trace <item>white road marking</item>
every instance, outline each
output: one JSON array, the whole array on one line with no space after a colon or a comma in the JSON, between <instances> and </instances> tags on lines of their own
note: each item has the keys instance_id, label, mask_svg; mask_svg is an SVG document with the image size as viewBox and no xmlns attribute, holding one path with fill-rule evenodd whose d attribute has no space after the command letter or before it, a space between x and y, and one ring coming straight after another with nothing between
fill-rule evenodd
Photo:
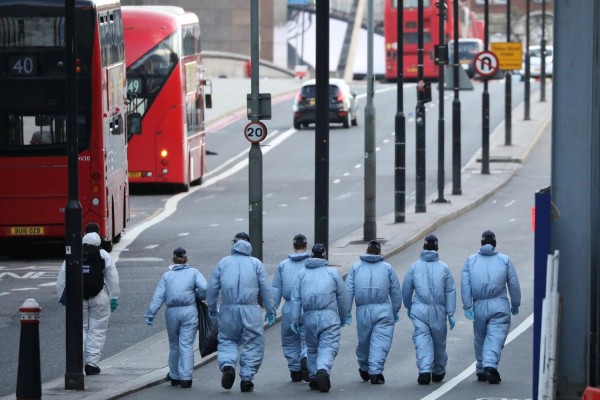
<instances>
[{"instance_id":1,"label":"white road marking","mask_svg":"<svg viewBox=\"0 0 600 400\"><path fill-rule=\"evenodd\" d=\"M153 249L159 247L159 245L157 244L153 244L155 245L149 245L144 248L148 249Z\"/></svg>"},{"instance_id":2,"label":"white road marking","mask_svg":"<svg viewBox=\"0 0 600 400\"><path fill-rule=\"evenodd\" d=\"M139 258L124 258L123 261L132 262L162 262L165 260L161 258L151 257L141 257Z\"/></svg>"},{"instance_id":3,"label":"white road marking","mask_svg":"<svg viewBox=\"0 0 600 400\"><path fill-rule=\"evenodd\" d=\"M11 294L8 292L0 292L0 296L3 296Z\"/></svg>"},{"instance_id":4,"label":"white road marking","mask_svg":"<svg viewBox=\"0 0 600 400\"><path fill-rule=\"evenodd\" d=\"M461 373L442 385L441 387L420 400L436 400L451 390L464 380L469 377L474 375L476 371L476 363L474 362ZM509 333L505 345L509 344L528 329L533 323L533 314L531 314L516 328Z\"/></svg>"},{"instance_id":5,"label":"white road marking","mask_svg":"<svg viewBox=\"0 0 600 400\"><path fill-rule=\"evenodd\" d=\"M309 199L309 197L307 196L303 196L298 199L300 200L305 201Z\"/></svg>"},{"instance_id":6,"label":"white road marking","mask_svg":"<svg viewBox=\"0 0 600 400\"><path fill-rule=\"evenodd\" d=\"M55 286L56 284L56 282L46 282L48 283L44 283L37 285L43 287L51 286Z\"/></svg>"},{"instance_id":7,"label":"white road marking","mask_svg":"<svg viewBox=\"0 0 600 400\"><path fill-rule=\"evenodd\" d=\"M26 291L35 290L39 290L39 288L35 287L37 288L28 287L30 288L21 288L9 289L12 291Z\"/></svg>"},{"instance_id":8,"label":"white road marking","mask_svg":"<svg viewBox=\"0 0 600 400\"><path fill-rule=\"evenodd\" d=\"M358 169L362 167L362 164L357 164L353 167L356 169Z\"/></svg>"},{"instance_id":9,"label":"white road marking","mask_svg":"<svg viewBox=\"0 0 600 400\"><path fill-rule=\"evenodd\" d=\"M345 177L350 175L350 172L346 172L342 175L344 176L345 176Z\"/></svg>"},{"instance_id":10,"label":"white road marking","mask_svg":"<svg viewBox=\"0 0 600 400\"><path fill-rule=\"evenodd\" d=\"M338 177L338 179L334 179L332 183L336 184L340 182L341 181Z\"/></svg>"},{"instance_id":11,"label":"white road marking","mask_svg":"<svg viewBox=\"0 0 600 400\"><path fill-rule=\"evenodd\" d=\"M505 205L505 207L509 207L515 203L517 201L513 200L511 201Z\"/></svg>"},{"instance_id":12,"label":"white road marking","mask_svg":"<svg viewBox=\"0 0 600 400\"><path fill-rule=\"evenodd\" d=\"M182 237L187 236L190 234L187 232L181 232L183 233L179 233L178 236Z\"/></svg>"}]
</instances>

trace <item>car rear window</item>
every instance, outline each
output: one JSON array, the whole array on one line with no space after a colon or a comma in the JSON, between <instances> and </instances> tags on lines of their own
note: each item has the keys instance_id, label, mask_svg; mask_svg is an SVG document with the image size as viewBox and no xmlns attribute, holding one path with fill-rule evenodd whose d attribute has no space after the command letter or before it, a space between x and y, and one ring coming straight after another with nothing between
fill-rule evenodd
<instances>
[{"instance_id":1,"label":"car rear window","mask_svg":"<svg viewBox=\"0 0 600 400\"><path fill-rule=\"evenodd\" d=\"M302 87L301 92L302 96L307 97L316 97L316 85L308 85ZM333 97L337 96L339 91L339 87L335 85L330 85L329 88L329 96Z\"/></svg>"}]
</instances>

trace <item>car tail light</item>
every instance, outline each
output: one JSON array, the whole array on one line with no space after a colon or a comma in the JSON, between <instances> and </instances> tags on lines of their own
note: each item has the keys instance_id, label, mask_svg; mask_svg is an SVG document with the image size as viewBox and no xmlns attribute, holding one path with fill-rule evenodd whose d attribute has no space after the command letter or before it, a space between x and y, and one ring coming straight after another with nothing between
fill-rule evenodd
<instances>
[{"instance_id":1,"label":"car tail light","mask_svg":"<svg viewBox=\"0 0 600 400\"><path fill-rule=\"evenodd\" d=\"M302 99L302 97L301 93L298 93L296 97L296 99L297 103L301 103Z\"/></svg>"},{"instance_id":2,"label":"car tail light","mask_svg":"<svg viewBox=\"0 0 600 400\"><path fill-rule=\"evenodd\" d=\"M338 92L337 101L340 103L342 103L344 99L344 96L342 91L341 90Z\"/></svg>"}]
</instances>

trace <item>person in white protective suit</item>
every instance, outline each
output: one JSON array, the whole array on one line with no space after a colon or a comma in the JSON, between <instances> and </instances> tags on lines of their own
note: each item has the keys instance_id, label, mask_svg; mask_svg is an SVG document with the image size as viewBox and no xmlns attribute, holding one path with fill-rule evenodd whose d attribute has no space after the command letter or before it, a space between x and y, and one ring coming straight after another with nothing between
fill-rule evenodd
<instances>
[{"instance_id":1,"label":"person in white protective suit","mask_svg":"<svg viewBox=\"0 0 600 400\"><path fill-rule=\"evenodd\" d=\"M466 318L473 321L474 343L476 362L476 375L478 381L486 381L491 384L498 384L502 381L497 369L501 355L511 325L511 315L517 315L521 304L521 293L519 280L515 269L509 257L496 250L496 238L494 232L486 229L481 236L481 247L479 252L468 257L463 268L461 284L461 294L464 312ZM510 295L510 303L507 295L507 288Z\"/></svg>"},{"instance_id":2,"label":"person in white protective suit","mask_svg":"<svg viewBox=\"0 0 600 400\"><path fill-rule=\"evenodd\" d=\"M302 318L305 330L308 357L309 385L310 389L322 392L329 392L331 386L330 377L331 370L340 345L340 327L351 323L351 317L345 293L345 285L337 269L328 266L326 255L326 249L323 244L317 243L312 247L312 257L306 261L305 270L300 272L292 293L291 318L291 327L294 331L299 332L299 326Z\"/></svg>"},{"instance_id":3,"label":"person in white protective suit","mask_svg":"<svg viewBox=\"0 0 600 400\"><path fill-rule=\"evenodd\" d=\"M368 245L366 254L360 255L360 261L353 265L346 278L346 288L350 309L354 300L356 304L356 316L358 341L356 349L360 377L365 381L370 380L371 384L385 384L383 373L384 365L392 343L395 323L400 319L398 315L402 302L402 296L400 284L396 273L392 266L386 262L381 254L381 243L376 240L371 240Z\"/></svg>"},{"instance_id":4,"label":"person in white protective suit","mask_svg":"<svg viewBox=\"0 0 600 400\"><path fill-rule=\"evenodd\" d=\"M307 251L307 238L302 234L297 234L293 239L293 244L294 252L288 255L288 258L280 262L275 272L273 279L272 286L274 301L274 315L280 304L282 297L285 301L282 309L281 328L281 336L282 348L284 356L287 360L292 382L309 381L307 362L307 352L303 324L299 325L299 332L295 332L291 329L290 322L291 294L299 273L305 269L305 264L310 255Z\"/></svg>"},{"instance_id":5,"label":"person in white protective suit","mask_svg":"<svg viewBox=\"0 0 600 400\"><path fill-rule=\"evenodd\" d=\"M244 231L235 235L230 255L220 260L212 274L208 290L207 304L211 318L218 318L218 349L217 356L219 368L222 373L221 384L224 389L231 389L235 379L235 368L239 359L240 368L239 375L241 379L240 388L241 392L252 392L254 387L253 379L262 363L264 352L264 329L261 308L258 301L259 292L264 302L267 322L271 325L276 321L273 312L273 299L268 275L261 261L257 258L251 256L252 248L249 237ZM219 292L221 302L218 308Z\"/></svg>"},{"instance_id":6,"label":"person in white protective suit","mask_svg":"<svg viewBox=\"0 0 600 400\"><path fill-rule=\"evenodd\" d=\"M433 382L441 382L445 376L448 358L446 350L447 327L446 322L447 319L451 329L455 328L455 320L456 296L455 283L451 272L447 265L439 259L439 252L438 240L435 235L431 234L425 237L423 248L420 254L420 259L411 265L405 275L402 290L404 304L414 325L413 338L416 351L417 366L419 371L417 382L422 385L429 384L433 379Z\"/></svg>"},{"instance_id":7,"label":"person in white protective suit","mask_svg":"<svg viewBox=\"0 0 600 400\"><path fill-rule=\"evenodd\" d=\"M83 262L82 266L83 282L83 340L85 363L84 372L88 375L98 375L101 371L99 363L106 338L110 314L117 308L120 291L118 270L107 252L101 249L101 238L96 232L89 232L82 238L82 246ZM64 261L59 272L56 285L57 294L61 303L66 305L66 261Z\"/></svg>"},{"instance_id":8,"label":"person in white protective suit","mask_svg":"<svg viewBox=\"0 0 600 400\"><path fill-rule=\"evenodd\" d=\"M193 346L198 327L198 313L196 303L196 299L202 300L206 298L207 282L203 275L195 268L189 267L186 249L179 247L173 251L173 265L169 265L169 270L163 274L157 286L148 309L144 314L147 325L151 326L156 315L163 304L167 307L165 314L169 344L169 371L166 378L171 382L171 386L180 386L184 388L192 388L192 376L194 365L194 351Z\"/></svg>"}]
</instances>

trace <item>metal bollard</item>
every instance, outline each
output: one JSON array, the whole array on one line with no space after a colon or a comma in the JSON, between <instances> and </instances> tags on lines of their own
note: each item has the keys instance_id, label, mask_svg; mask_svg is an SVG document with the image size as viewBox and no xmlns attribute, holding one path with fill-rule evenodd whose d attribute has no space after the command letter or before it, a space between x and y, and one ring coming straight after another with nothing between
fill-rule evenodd
<instances>
[{"instance_id":1,"label":"metal bollard","mask_svg":"<svg viewBox=\"0 0 600 400\"><path fill-rule=\"evenodd\" d=\"M23 304L19 310L21 314L21 327L18 370L16 394L17 400L24 399L41 399L41 375L40 358L39 329L40 313L41 309L35 299L27 299Z\"/></svg>"}]
</instances>

